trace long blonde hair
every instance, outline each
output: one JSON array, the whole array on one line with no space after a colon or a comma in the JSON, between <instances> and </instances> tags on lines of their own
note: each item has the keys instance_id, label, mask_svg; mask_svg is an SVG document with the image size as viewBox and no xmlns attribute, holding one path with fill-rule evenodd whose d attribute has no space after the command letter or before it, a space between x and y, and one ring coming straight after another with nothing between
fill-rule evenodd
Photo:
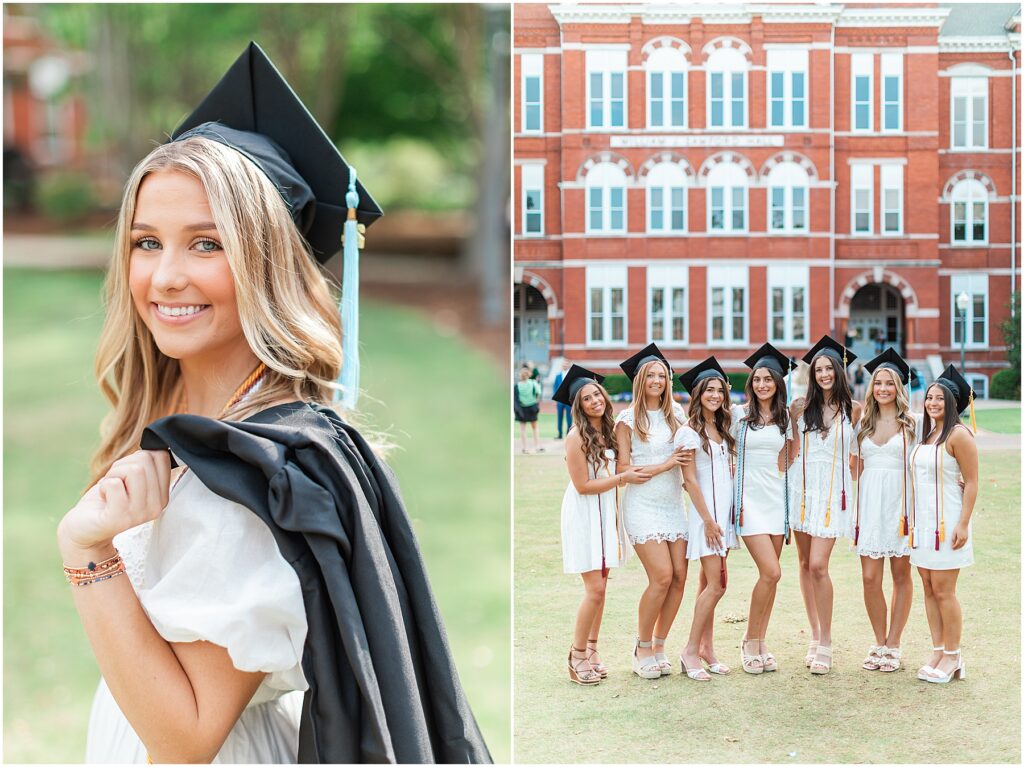
<instances>
[{"instance_id":1,"label":"long blonde hair","mask_svg":"<svg viewBox=\"0 0 1024 767\"><path fill-rule=\"evenodd\" d=\"M106 317L94 363L101 390L114 407L101 426L101 443L92 461L93 482L104 474L113 462L137 449L146 424L172 413L181 395L179 362L161 353L134 306L129 288L131 230L139 187L149 173L170 170L188 173L202 182L233 278L242 333L256 357L268 367L258 389L223 417L242 419L284 398L326 404L331 400L342 361L340 318L324 271L315 263L277 188L254 163L234 149L204 138L196 137L159 146L138 164L127 182L117 223L114 252L105 287Z\"/></svg>"},{"instance_id":2,"label":"long blonde hair","mask_svg":"<svg viewBox=\"0 0 1024 767\"><path fill-rule=\"evenodd\" d=\"M880 372L884 370L890 374L895 384L896 392L896 417L897 425L912 441L916 430L916 424L911 412L909 395L899 375L890 368L879 366L873 372L869 381L865 395L865 403L859 423L858 448L862 443L864 438L872 436L875 432L880 411L879 406L873 395L873 383Z\"/></svg>"},{"instance_id":3,"label":"long blonde hair","mask_svg":"<svg viewBox=\"0 0 1024 767\"><path fill-rule=\"evenodd\" d=\"M660 360L651 360L640 367L637 371L633 380L633 398L634 432L641 442L646 442L649 436L650 422L647 411L646 404L645 390L646 378L653 365L659 365L665 370L666 378L666 385L663 391L659 408L664 417L669 428L670 435L674 435L679 425L674 412L674 401L672 395L672 374L666 365Z\"/></svg>"}]
</instances>

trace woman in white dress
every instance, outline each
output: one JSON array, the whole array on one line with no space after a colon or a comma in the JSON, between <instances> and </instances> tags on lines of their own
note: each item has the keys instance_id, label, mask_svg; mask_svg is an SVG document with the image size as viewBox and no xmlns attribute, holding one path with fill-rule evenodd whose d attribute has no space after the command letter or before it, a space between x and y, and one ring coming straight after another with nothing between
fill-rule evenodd
<instances>
[{"instance_id":1,"label":"woman in white dress","mask_svg":"<svg viewBox=\"0 0 1024 767\"><path fill-rule=\"evenodd\" d=\"M791 368L790 360L768 342L744 362L752 370L745 387L748 406L732 405L732 433L736 441L735 519L737 532L758 568L758 578L751 595L746 633L741 645L742 670L752 674L776 671L779 665L766 644L767 628L781 575L780 558L783 544L789 537L789 502L788 471L797 455L796 441L791 436L785 375Z\"/></svg>"},{"instance_id":2,"label":"woman in white dress","mask_svg":"<svg viewBox=\"0 0 1024 767\"><path fill-rule=\"evenodd\" d=\"M598 653L597 647L604 606L609 568L622 566L627 561L629 552L619 514L618 489L626 483L644 484L651 476L638 469L631 468L620 474L615 473L614 419L611 400L602 385L603 377L573 364L554 395L554 400L571 408L572 427L565 438L566 464L570 479L563 498L561 512L561 529L564 572L581 575L585 593L577 612L573 641L568 660L569 680L582 685L596 684L609 673Z\"/></svg>"},{"instance_id":3,"label":"woman in white dress","mask_svg":"<svg viewBox=\"0 0 1024 767\"><path fill-rule=\"evenodd\" d=\"M861 560L864 601L876 639L862 665L865 670L896 671L901 665L901 636L909 616L913 593L909 555L909 516L912 499L910 491L909 457L918 438L918 426L911 411L906 386L910 377L910 366L890 347L864 366L870 375L855 448L854 471L858 481L855 513L851 530L855 549ZM886 559L889 563L893 581L891 611L887 624L887 609L882 583Z\"/></svg>"},{"instance_id":4,"label":"woman in white dress","mask_svg":"<svg viewBox=\"0 0 1024 767\"><path fill-rule=\"evenodd\" d=\"M911 524L912 540L910 559L922 578L926 612L933 645L931 659L918 671L918 677L932 683L946 683L955 677L964 679L964 664L961 653L962 613L956 593L956 585L960 569L973 564L972 516L978 493L978 453L973 433L960 423L959 414L970 408L973 423L973 390L962 376L951 364L926 392L924 404L923 440L915 449L911 459L914 502Z\"/></svg>"},{"instance_id":5,"label":"woman in white dress","mask_svg":"<svg viewBox=\"0 0 1024 767\"><path fill-rule=\"evenodd\" d=\"M710 673L729 674L729 668L717 660L713 645L714 610L725 592L727 581L726 561L728 550L738 547L733 514L733 461L735 443L730 430L731 424L728 379L712 356L681 376L679 381L691 394L687 422L680 427L674 437L675 447L696 450L696 460L683 468L683 482L689 497L687 559L700 562L702 577L688 641L680 656L682 671L693 681L710 681Z\"/></svg>"},{"instance_id":6,"label":"woman in white dress","mask_svg":"<svg viewBox=\"0 0 1024 767\"><path fill-rule=\"evenodd\" d=\"M800 456L791 469L790 486L791 528L795 534L800 571L800 586L812 636L805 661L812 674L827 674L831 668L832 652L831 628L833 607L833 588L829 573L829 560L837 538L847 535L852 502L852 479L849 466L853 427L860 417L860 405L852 399L845 368L857 357L829 336L824 336L802 359L810 365L807 395L793 401L790 412Z\"/></svg>"},{"instance_id":7,"label":"woman in white dress","mask_svg":"<svg viewBox=\"0 0 1024 767\"><path fill-rule=\"evenodd\" d=\"M622 505L625 530L647 574L648 584L640 599L638 607L638 632L632 662L633 672L645 679L656 679L672 670L662 649L681 602L687 573L686 542L687 537L680 466L693 458L691 453L673 448L673 436L682 418L682 407L672 399L672 369L655 344L651 344L619 365L633 382L633 404L619 414L615 430L617 449L616 473L638 468L651 477L647 483L627 487L623 493Z\"/></svg>"}]
</instances>

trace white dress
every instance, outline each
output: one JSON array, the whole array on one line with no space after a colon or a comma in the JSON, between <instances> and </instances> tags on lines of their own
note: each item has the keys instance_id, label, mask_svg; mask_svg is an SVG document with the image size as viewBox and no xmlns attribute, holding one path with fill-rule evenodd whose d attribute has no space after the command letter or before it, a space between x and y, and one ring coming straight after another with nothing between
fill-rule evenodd
<instances>
[{"instance_id":1,"label":"white dress","mask_svg":"<svg viewBox=\"0 0 1024 767\"><path fill-rule=\"evenodd\" d=\"M746 413L745 408L734 405L732 409L733 420L732 433L736 441L737 454L735 483L737 522L740 523L740 509L742 508L742 523L739 528L739 536L763 534L785 535L786 493L786 474L778 469L778 458L787 440L777 426L771 425L754 428L747 426L743 419ZM742 441L744 454L740 455Z\"/></svg>"},{"instance_id":2,"label":"white dress","mask_svg":"<svg viewBox=\"0 0 1024 767\"><path fill-rule=\"evenodd\" d=\"M849 465L851 445L855 437L855 430L845 415L835 419L827 432L806 432L804 419L802 414L797 422L800 439L800 454L791 469L790 480L790 526L792 530L823 538L837 538L847 535L853 508L853 483Z\"/></svg>"},{"instance_id":3,"label":"white dress","mask_svg":"<svg viewBox=\"0 0 1024 767\"><path fill-rule=\"evenodd\" d=\"M910 550L911 565L931 570L959 569L973 564L973 519L968 524L968 541L960 550L952 550L952 532L960 520L962 509L962 491L959 486L960 468L955 458L945 449L945 445L932 445L920 444L912 454L911 467L915 508L914 529L914 547ZM936 525L936 478L941 474L938 502L938 517L941 523ZM945 522L943 539L936 550L936 529L942 527L941 520ZM941 461L937 473L936 464Z\"/></svg>"},{"instance_id":4,"label":"white dress","mask_svg":"<svg viewBox=\"0 0 1024 767\"><path fill-rule=\"evenodd\" d=\"M681 471L677 466L658 475L641 485L629 484L622 494L622 505L625 530L632 544L641 544L651 541L674 541L687 538ZM662 463L670 457L673 451L673 434L660 411L647 411L650 422L647 441L639 440L633 430L634 423L632 406L619 413L617 423L625 423L631 431L631 465L639 467ZM679 403L674 403L675 416L681 422L685 419Z\"/></svg>"},{"instance_id":5,"label":"white dress","mask_svg":"<svg viewBox=\"0 0 1024 767\"><path fill-rule=\"evenodd\" d=\"M873 558L909 556L909 536L901 534L903 515L909 516L912 502L909 472L904 473L916 440L908 435L906 445L901 437L902 432L897 432L883 446L876 445L869 436L864 436L859 448L864 465L858 484L854 513L848 535L856 539L855 548L858 555ZM855 442L853 454L857 454L857 446ZM856 529L859 524L859 536Z\"/></svg>"},{"instance_id":6,"label":"white dress","mask_svg":"<svg viewBox=\"0 0 1024 767\"><path fill-rule=\"evenodd\" d=\"M561 528L564 573L582 573L602 569L602 552L607 568L620 567L628 560L630 548L626 541L618 510L618 488L614 487L600 494L580 494L570 480L563 497L561 512ZM610 476L614 473L614 451L608 449L605 454L609 463L595 474L594 467L588 463L588 475L591 479Z\"/></svg>"},{"instance_id":7,"label":"white dress","mask_svg":"<svg viewBox=\"0 0 1024 767\"><path fill-rule=\"evenodd\" d=\"M724 549L733 549L738 547L732 514L733 508L733 486L728 449L724 441L720 445L709 439L708 446L710 454L701 448L700 435L691 427L684 424L675 434L674 447L695 448L695 464L698 483L708 511L722 529ZM692 561L705 556L722 556L725 550L708 547L704 532L704 522L691 498L687 502L689 524L688 533L687 558Z\"/></svg>"},{"instance_id":8,"label":"white dress","mask_svg":"<svg viewBox=\"0 0 1024 767\"><path fill-rule=\"evenodd\" d=\"M245 507L215 495L191 472L186 472L173 488L163 516L115 536L114 543L125 561L127 574L148 617L162 637L169 642L207 641L226 648L235 667L243 671L268 673L226 739L213 763L296 763L298 746L298 727L306 681L300 665L307 626L299 579L292 567L283 559L268 526ZM147 763L147 752L102 679L93 701L88 730L86 756L87 763Z\"/></svg>"}]
</instances>

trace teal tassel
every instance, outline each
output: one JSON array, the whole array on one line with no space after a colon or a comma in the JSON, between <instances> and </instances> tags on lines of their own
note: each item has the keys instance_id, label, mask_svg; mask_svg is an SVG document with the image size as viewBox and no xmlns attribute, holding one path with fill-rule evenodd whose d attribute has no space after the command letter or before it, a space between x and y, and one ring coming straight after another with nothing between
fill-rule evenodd
<instances>
[{"instance_id":1,"label":"teal tassel","mask_svg":"<svg viewBox=\"0 0 1024 767\"><path fill-rule=\"evenodd\" d=\"M343 345L343 364L338 381L342 391L335 391L335 401L341 400L343 407L347 410L354 409L358 398L360 369L359 352L359 240L358 223L355 216L359 201L356 185L356 169L349 167L350 177L346 199L349 215L344 225L342 293L340 305Z\"/></svg>"}]
</instances>

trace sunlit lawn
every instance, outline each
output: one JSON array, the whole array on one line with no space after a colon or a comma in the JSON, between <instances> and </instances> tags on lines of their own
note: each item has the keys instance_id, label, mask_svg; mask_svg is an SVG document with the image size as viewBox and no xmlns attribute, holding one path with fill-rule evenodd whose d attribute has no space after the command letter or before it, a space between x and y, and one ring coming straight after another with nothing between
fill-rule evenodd
<instances>
[{"instance_id":1,"label":"sunlit lawn","mask_svg":"<svg viewBox=\"0 0 1024 767\"><path fill-rule=\"evenodd\" d=\"M104 405L92 376L92 358L102 318L99 307L101 276L87 272L48 273L8 269L4 275L4 756L7 762L81 762L89 709L98 673L68 594L54 540L56 524L83 488ZM387 430L400 448L388 459L396 471L425 556L463 683L496 762L510 759L509 534L508 420L496 403L508 401L505 381L482 354L437 331L419 313L365 301L362 314L363 386L377 400L360 402L372 427Z\"/></svg>"}]
</instances>

